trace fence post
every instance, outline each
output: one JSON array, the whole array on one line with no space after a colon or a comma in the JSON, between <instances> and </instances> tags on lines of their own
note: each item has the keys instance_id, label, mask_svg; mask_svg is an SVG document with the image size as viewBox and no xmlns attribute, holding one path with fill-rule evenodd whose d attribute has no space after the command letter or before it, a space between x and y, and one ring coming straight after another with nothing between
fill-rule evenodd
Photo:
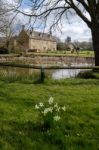
<instances>
[{"instance_id":1,"label":"fence post","mask_svg":"<svg viewBox=\"0 0 99 150\"><path fill-rule=\"evenodd\" d=\"M45 67L41 66L41 69L40 80L42 84L44 82L45 76L44 68Z\"/></svg>"}]
</instances>

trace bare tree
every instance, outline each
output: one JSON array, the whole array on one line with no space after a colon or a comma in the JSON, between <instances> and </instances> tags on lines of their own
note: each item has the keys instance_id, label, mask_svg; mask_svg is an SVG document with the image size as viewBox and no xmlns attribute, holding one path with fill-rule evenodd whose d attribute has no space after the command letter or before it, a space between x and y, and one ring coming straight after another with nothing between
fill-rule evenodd
<instances>
[{"instance_id":1,"label":"bare tree","mask_svg":"<svg viewBox=\"0 0 99 150\"><path fill-rule=\"evenodd\" d=\"M19 4L15 2L14 3L10 2L7 0L3 1L5 0L0 0L0 36L5 40L3 40L4 42L6 47L9 48L9 45L12 38L15 33L15 20L14 20L17 14L18 13L12 13L17 9L18 9L19 6L20 8L20 2Z\"/></svg>"},{"instance_id":2,"label":"bare tree","mask_svg":"<svg viewBox=\"0 0 99 150\"><path fill-rule=\"evenodd\" d=\"M5 14L1 15L0 18L0 36L4 39L4 43L6 44L4 44L8 49L9 47L9 45L12 38L15 33L15 29L16 25L15 27L15 21L13 17L11 17L11 14L7 14L5 11Z\"/></svg>"},{"instance_id":3,"label":"bare tree","mask_svg":"<svg viewBox=\"0 0 99 150\"><path fill-rule=\"evenodd\" d=\"M3 36L5 40L4 41L6 42L4 42L7 49L9 49L9 46L12 41L13 39L14 41L13 37L14 38L16 31L16 25L13 20L13 22L10 21L12 20L8 20L8 22L5 18L4 27L0 29L0 34L1 32L2 38Z\"/></svg>"},{"instance_id":4,"label":"bare tree","mask_svg":"<svg viewBox=\"0 0 99 150\"><path fill-rule=\"evenodd\" d=\"M23 9L22 11L22 7L18 8L17 10L18 12L28 16L31 17L29 18L34 17L35 19L39 18L40 19L42 18L46 20L45 22L46 22L48 17L53 18L55 18L52 20L54 20L52 25L51 27L56 25L62 18L67 19L70 17L72 17L71 14L74 14L79 16L87 25L91 30L93 43L93 46L95 54L95 65L98 66L99 66L99 0L28 0L28 3L30 7L30 11L26 12ZM25 0L23 0L22 3L23 4ZM86 16L90 15L89 16L89 17Z\"/></svg>"},{"instance_id":5,"label":"bare tree","mask_svg":"<svg viewBox=\"0 0 99 150\"><path fill-rule=\"evenodd\" d=\"M4 29L5 25L6 27L8 23L11 24L17 15L18 14L13 12L16 12L17 9L21 7L22 1L23 0L9 0L11 1L7 0L0 0L0 29L1 31L3 27Z\"/></svg>"}]
</instances>

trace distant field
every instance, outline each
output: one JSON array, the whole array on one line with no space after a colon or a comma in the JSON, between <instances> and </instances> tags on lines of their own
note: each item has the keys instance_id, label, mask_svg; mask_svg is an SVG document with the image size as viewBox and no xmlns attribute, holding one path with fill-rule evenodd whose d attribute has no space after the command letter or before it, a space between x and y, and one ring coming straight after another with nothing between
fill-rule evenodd
<instances>
[{"instance_id":1,"label":"distant field","mask_svg":"<svg viewBox=\"0 0 99 150\"><path fill-rule=\"evenodd\" d=\"M57 81L51 80L47 80L44 84L34 83L32 79L28 81L12 80L0 80L0 150L98 150L99 148L99 79L70 79ZM35 104L38 102L43 102L48 100L50 96L54 97L56 102L66 106L66 111L61 120L62 125L64 130L64 134L60 129L60 132L52 136L46 132L42 132L37 126L38 116L37 112L34 109Z\"/></svg>"}]
</instances>

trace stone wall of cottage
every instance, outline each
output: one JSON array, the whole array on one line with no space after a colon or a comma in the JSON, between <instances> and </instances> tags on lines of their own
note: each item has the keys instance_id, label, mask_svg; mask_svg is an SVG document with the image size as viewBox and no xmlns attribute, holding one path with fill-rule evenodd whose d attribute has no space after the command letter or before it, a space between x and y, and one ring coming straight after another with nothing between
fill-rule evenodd
<instances>
[{"instance_id":1,"label":"stone wall of cottage","mask_svg":"<svg viewBox=\"0 0 99 150\"><path fill-rule=\"evenodd\" d=\"M38 52L43 52L52 51L56 51L57 47L56 42L52 41L45 40L35 39L31 38L30 40L29 38L29 49L37 49Z\"/></svg>"}]
</instances>

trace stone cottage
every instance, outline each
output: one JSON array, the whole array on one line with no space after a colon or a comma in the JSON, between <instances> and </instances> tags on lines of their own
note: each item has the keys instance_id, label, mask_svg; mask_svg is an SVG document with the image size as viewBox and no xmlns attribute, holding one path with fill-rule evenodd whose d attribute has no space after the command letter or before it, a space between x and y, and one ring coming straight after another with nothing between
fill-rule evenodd
<instances>
[{"instance_id":1,"label":"stone cottage","mask_svg":"<svg viewBox=\"0 0 99 150\"><path fill-rule=\"evenodd\" d=\"M26 52L28 51L29 52L43 52L52 51L56 51L57 47L57 45L55 37L52 36L52 34L43 33L39 32L33 30L33 28L30 30L25 30L25 28L23 27L17 38L16 40L15 38L14 45L15 47L19 47L17 46L21 47L19 48Z\"/></svg>"}]
</instances>

